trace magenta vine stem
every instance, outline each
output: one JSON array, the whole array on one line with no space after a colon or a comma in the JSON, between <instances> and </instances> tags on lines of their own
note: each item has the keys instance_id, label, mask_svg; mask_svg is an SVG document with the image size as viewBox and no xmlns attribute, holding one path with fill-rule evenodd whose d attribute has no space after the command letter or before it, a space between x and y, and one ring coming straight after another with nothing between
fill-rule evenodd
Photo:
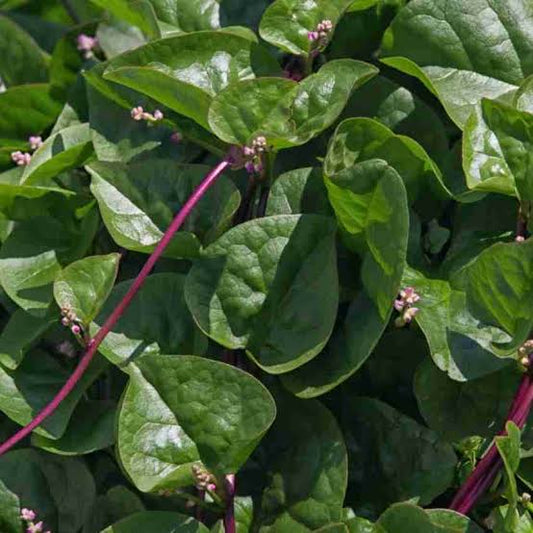
<instances>
[{"instance_id":1,"label":"magenta vine stem","mask_svg":"<svg viewBox=\"0 0 533 533\"><path fill-rule=\"evenodd\" d=\"M234 510L234 500L236 489L236 482L234 474L227 474L225 477L225 489L227 496L226 509L224 517L224 529L225 533L236 533L236 528Z\"/></svg>"},{"instance_id":2,"label":"magenta vine stem","mask_svg":"<svg viewBox=\"0 0 533 533\"><path fill-rule=\"evenodd\" d=\"M98 347L128 307L136 294L144 283L147 277L170 242L196 205L204 195L231 163L231 159L227 157L213 168L194 191L185 204L175 217L160 241L123 298L94 337L88 341L86 350L75 370L51 402L42 409L30 422L11 437L0 446L0 455L4 454L16 444L28 435L47 418L54 413L57 408L73 389L83 375L97 351Z\"/></svg>"},{"instance_id":3,"label":"magenta vine stem","mask_svg":"<svg viewBox=\"0 0 533 533\"><path fill-rule=\"evenodd\" d=\"M468 478L458 491L448 508L466 515L476 503L479 498L488 488L492 483L502 465L502 461L494 442L490 447ZM512 421L522 430L530 411L533 401L533 380L529 375L525 375L521 382L507 416L507 421ZM506 435L505 429L498 434L501 435Z\"/></svg>"}]
</instances>

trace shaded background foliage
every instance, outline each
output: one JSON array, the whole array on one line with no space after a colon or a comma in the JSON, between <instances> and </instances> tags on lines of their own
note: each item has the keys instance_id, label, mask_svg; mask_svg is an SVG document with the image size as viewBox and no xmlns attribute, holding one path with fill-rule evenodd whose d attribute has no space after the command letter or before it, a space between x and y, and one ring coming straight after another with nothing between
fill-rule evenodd
<instances>
[{"instance_id":1,"label":"shaded background foliage","mask_svg":"<svg viewBox=\"0 0 533 533\"><path fill-rule=\"evenodd\" d=\"M177 212L212 165L234 145L250 145L259 135L268 138L266 169L252 178L242 169L224 172L176 235L128 311L103 342L88 371L56 412L16 449L0 457L0 531L21 533L20 508L31 508L54 533L223 532L224 475L237 473L235 517L237 532L285 533L317 531L350 533L525 532L533 528L527 491L533 489L532 437L529 423L521 434L514 426L496 441L506 467L469 518L444 509L501 427L523 371L518 348L529 338L533 320L533 243L528 238L533 187L530 159L533 142L533 6L529 0L50 0L0 0L0 438L5 440L52 399L75 367L85 335L94 335L123 296ZM393 301L409 285L421 296L415 319L399 328ZM326 18L334 28L321 49L307 36ZM207 468L214 486L206 497L198 489L197 468ZM82 333L75 335L61 324L61 308L71 310ZM131 108L164 113L161 121L133 120ZM78 49L81 34L98 38L95 49ZM14 165L12 152L31 153L29 164ZM38 134L45 142L34 151L27 139Z\"/></svg>"}]
</instances>

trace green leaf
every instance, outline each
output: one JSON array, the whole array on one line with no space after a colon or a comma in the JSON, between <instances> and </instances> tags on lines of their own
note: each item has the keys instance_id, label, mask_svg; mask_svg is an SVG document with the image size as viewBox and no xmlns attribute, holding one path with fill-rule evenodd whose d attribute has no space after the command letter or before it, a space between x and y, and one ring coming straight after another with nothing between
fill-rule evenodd
<instances>
[{"instance_id":1,"label":"green leaf","mask_svg":"<svg viewBox=\"0 0 533 533\"><path fill-rule=\"evenodd\" d=\"M29 352L16 370L9 370L0 368L0 410L20 425L26 425L55 397L70 375L70 371L62 367L55 359L45 352L38 350L34 350ZM83 376L74 389L60 405L51 416L46 419L34 432L52 439L58 439L65 433L67 426L75 408L87 389L95 380L106 366L106 360L98 356Z\"/></svg>"},{"instance_id":2,"label":"green leaf","mask_svg":"<svg viewBox=\"0 0 533 533\"><path fill-rule=\"evenodd\" d=\"M533 73L533 64L529 51L533 45L533 38L528 29L533 21L533 14L522 0L480 0L475 2L461 1L450 5L447 0L421 0L407 4L399 13L385 35L383 46L384 63L417 77L437 96L452 119L462 128L475 106L483 97L494 99L514 91L524 78Z\"/></svg>"},{"instance_id":3,"label":"green leaf","mask_svg":"<svg viewBox=\"0 0 533 533\"><path fill-rule=\"evenodd\" d=\"M66 533L77 533L91 508L95 497L95 487L93 479L87 467L79 459L58 457L31 449L18 449L0 457L0 477L7 488L19 497L21 506L35 511L39 520L44 522L45 527L53 531L60 531Z\"/></svg>"},{"instance_id":4,"label":"green leaf","mask_svg":"<svg viewBox=\"0 0 533 533\"><path fill-rule=\"evenodd\" d=\"M18 496L7 489L7 487L0 480L0 527L3 533L20 533L21 529L20 510L20 504Z\"/></svg>"},{"instance_id":5,"label":"green leaf","mask_svg":"<svg viewBox=\"0 0 533 533\"><path fill-rule=\"evenodd\" d=\"M30 84L12 87L0 94L0 144L9 139L19 139L26 142L29 136L37 134L51 126L62 108L50 95L50 86L46 84Z\"/></svg>"},{"instance_id":6,"label":"green leaf","mask_svg":"<svg viewBox=\"0 0 533 533\"><path fill-rule=\"evenodd\" d=\"M87 248L92 241L98 220L93 211L79 223L69 220L60 221L50 217L36 217L17 224L0 249L0 283L9 297L22 308L37 315L43 316L52 300L52 284L61 269L61 264L66 264L84 255Z\"/></svg>"},{"instance_id":7,"label":"green leaf","mask_svg":"<svg viewBox=\"0 0 533 533\"><path fill-rule=\"evenodd\" d=\"M0 77L3 81L5 85L9 87L29 83L44 82L47 78L47 59L45 54L38 46L31 36L24 31L20 26L5 16L0 14L0 56L3 58L0 66Z\"/></svg>"},{"instance_id":8,"label":"green leaf","mask_svg":"<svg viewBox=\"0 0 533 533\"><path fill-rule=\"evenodd\" d=\"M323 181L321 169L309 167L290 171L278 176L272 186L267 203L266 216L297 214L319 214L328 216L331 215L331 209L328 201L326 188Z\"/></svg>"},{"instance_id":9,"label":"green leaf","mask_svg":"<svg viewBox=\"0 0 533 533\"><path fill-rule=\"evenodd\" d=\"M36 433L32 434L32 445L58 455L80 455L87 454L110 447L115 443L115 419L116 411L115 406L99 400L80 402L73 413L69 424L61 438L54 440Z\"/></svg>"},{"instance_id":10,"label":"green leaf","mask_svg":"<svg viewBox=\"0 0 533 533\"><path fill-rule=\"evenodd\" d=\"M96 256L88 257L72 263L59 273L54 282L54 297L59 307L73 312L82 324L87 326L97 315L112 290L118 270L120 255L115 253L104 256Z\"/></svg>"},{"instance_id":11,"label":"green leaf","mask_svg":"<svg viewBox=\"0 0 533 533\"><path fill-rule=\"evenodd\" d=\"M375 533L402 533L408 528L409 533L481 533L483 530L465 516L448 510L434 509L425 511L413 504L409 503L398 503L393 505L382 514L375 526Z\"/></svg>"},{"instance_id":12,"label":"green leaf","mask_svg":"<svg viewBox=\"0 0 533 533\"><path fill-rule=\"evenodd\" d=\"M374 120L366 118L355 118L343 121L337 128L334 136L331 140L324 165L324 172L329 178L358 163L374 159L382 159L395 169L404 181L411 203L419 197L423 191L428 189L432 194L445 199L451 195L445 186L439 169L419 144L411 138L395 134L385 126Z\"/></svg>"},{"instance_id":13,"label":"green leaf","mask_svg":"<svg viewBox=\"0 0 533 533\"><path fill-rule=\"evenodd\" d=\"M451 446L439 440L437 434L384 403L368 398L356 398L347 408L341 423L344 430L348 449L350 496L358 505L355 512L364 514L380 512L390 504L397 501L417 497L421 505L426 505L450 486L453 480L456 461L456 457ZM360 513L359 509L364 509L366 513Z\"/></svg>"},{"instance_id":14,"label":"green leaf","mask_svg":"<svg viewBox=\"0 0 533 533\"><path fill-rule=\"evenodd\" d=\"M110 21L102 21L98 26L96 36L98 40L99 47L104 51L106 57L110 59L125 52L146 44L147 40L140 29L123 21L112 18Z\"/></svg>"},{"instance_id":15,"label":"green leaf","mask_svg":"<svg viewBox=\"0 0 533 533\"><path fill-rule=\"evenodd\" d=\"M459 285L465 290L468 306L474 316L487 323L503 329L517 342L523 342L527 336L533 320L533 276L530 271L533 264L533 239L520 243L497 243L481 252L476 259L467 265L457 273L452 281L455 285Z\"/></svg>"},{"instance_id":16,"label":"green leaf","mask_svg":"<svg viewBox=\"0 0 533 533\"><path fill-rule=\"evenodd\" d=\"M110 234L118 245L134 251L151 252L161 239L176 213L181 209L193 191L209 171L209 167L201 165L182 165L169 160L151 159L143 162L124 164L97 161L86 168L92 176L91 190L98 202L103 220ZM240 195L233 183L222 176L218 181L202 198L180 231L174 236L166 253L169 257L193 257L198 255L202 242L206 244L215 239L226 229L240 203Z\"/></svg>"},{"instance_id":17,"label":"green leaf","mask_svg":"<svg viewBox=\"0 0 533 533\"><path fill-rule=\"evenodd\" d=\"M137 494L134 493L122 485L118 485L108 490L105 494L98 496L95 501L93 508L83 528L83 533L93 533L96 531L100 532L106 527L135 513L145 511L145 507Z\"/></svg>"},{"instance_id":18,"label":"green leaf","mask_svg":"<svg viewBox=\"0 0 533 533\"><path fill-rule=\"evenodd\" d=\"M42 183L47 181L64 171L81 166L89 157L93 152L89 124L81 124L66 128L49 137L37 151L32 156L30 164L25 168L22 180L22 184Z\"/></svg>"},{"instance_id":19,"label":"green leaf","mask_svg":"<svg viewBox=\"0 0 533 533\"><path fill-rule=\"evenodd\" d=\"M276 397L279 414L262 447L265 454L260 468L265 471L267 480L261 499L261 503L256 519L259 533L268 533L288 531L296 533L314 531L332 522L339 522L341 518L347 482L347 454L342 434L332 414L316 400L306 401L295 399L285 394Z\"/></svg>"},{"instance_id":20,"label":"green leaf","mask_svg":"<svg viewBox=\"0 0 533 533\"><path fill-rule=\"evenodd\" d=\"M200 328L213 340L230 349L246 348L248 355L265 371L275 374L287 372L305 363L318 354L331 334L337 310L338 290L335 257L335 240L336 224L330 219L316 215L281 215L251 221L233 228L206 249L201 260L194 265L187 278L186 291L187 304Z\"/></svg>"},{"instance_id":21,"label":"green leaf","mask_svg":"<svg viewBox=\"0 0 533 533\"><path fill-rule=\"evenodd\" d=\"M345 239L361 259L361 264L356 275L362 286L350 304L344 320L339 321L328 346L316 360L284 378L284 384L297 396L308 398L322 394L330 390L353 374L371 354L388 322L392 312L392 304L399 290L405 262L409 227L406 192L401 179L396 172L383 161L371 160L352 167L326 181L330 201L335 211Z\"/></svg>"},{"instance_id":22,"label":"green leaf","mask_svg":"<svg viewBox=\"0 0 533 533\"><path fill-rule=\"evenodd\" d=\"M533 115L514 109L510 106L487 100L483 100L480 108L476 108L476 112L471 115L465 126L463 146L463 160L468 185L471 189L490 192L495 192L515 196L517 192L521 201L533 201L533 175L531 175L529 158L533 145Z\"/></svg>"},{"instance_id":23,"label":"green leaf","mask_svg":"<svg viewBox=\"0 0 533 533\"><path fill-rule=\"evenodd\" d=\"M450 378L459 381L465 381L478 378L502 368L507 362L494 356L493 344L503 344L512 340L505 332L495 327L482 323L469 312L465 293L451 288L450 283L444 280L427 278L418 271L406 267L402 282L404 286L413 286L420 297L420 301L415 305L420 309L414 318L426 337L432 358L439 369L447 373Z\"/></svg>"},{"instance_id":24,"label":"green leaf","mask_svg":"<svg viewBox=\"0 0 533 533\"><path fill-rule=\"evenodd\" d=\"M184 294L185 277L176 273L162 273L149 276L131 304L99 347L99 351L114 364L125 367L132 361L145 354L172 353L188 353L203 354L207 347L207 341L195 325L185 303ZM116 285L112 291L101 312L91 326L91 332L93 336L122 299L134 280L129 280Z\"/></svg>"},{"instance_id":25,"label":"green leaf","mask_svg":"<svg viewBox=\"0 0 533 533\"><path fill-rule=\"evenodd\" d=\"M22 309L17 309L10 317L7 323L0 334L0 363L9 369L14 370L22 361L26 353L47 330L55 318L47 317L36 317L26 312Z\"/></svg>"},{"instance_id":26,"label":"green leaf","mask_svg":"<svg viewBox=\"0 0 533 533\"><path fill-rule=\"evenodd\" d=\"M479 435L483 437L491 437L504 423L513 397L517 388L520 377L519 373L512 368L507 368L464 383L451 380L430 361L426 359L417 370L413 384L420 411L429 427L436 431L444 439L454 442L473 435Z\"/></svg>"},{"instance_id":27,"label":"green leaf","mask_svg":"<svg viewBox=\"0 0 533 533\"><path fill-rule=\"evenodd\" d=\"M262 17L259 29L260 34L263 39L289 53L299 55L308 55L311 51L311 43L308 38L308 32L315 31L317 24L326 19L336 25L353 0L311 0L303 3L299 0L276 0L267 8Z\"/></svg>"},{"instance_id":28,"label":"green leaf","mask_svg":"<svg viewBox=\"0 0 533 533\"><path fill-rule=\"evenodd\" d=\"M244 79L250 79L256 76L276 73L277 67L274 61L254 42L246 38L227 31L206 31L180 35L153 42L115 58L109 64L104 75L106 79L125 85L147 95L179 113L191 118L202 126L207 127L207 113L212 98L229 84Z\"/></svg>"},{"instance_id":29,"label":"green leaf","mask_svg":"<svg viewBox=\"0 0 533 533\"><path fill-rule=\"evenodd\" d=\"M240 370L219 362L192 356L146 355L139 360L132 372L122 403L118 421L118 449L122 464L137 487L145 492L165 488L175 488L193 484L191 466L200 459L209 469L219 475L236 472L246 460L274 420L276 409L275 404L267 389L256 379Z\"/></svg>"},{"instance_id":30,"label":"green leaf","mask_svg":"<svg viewBox=\"0 0 533 533\"><path fill-rule=\"evenodd\" d=\"M383 76L377 76L359 89L351 97L342 114L342 118L359 117L368 117L380 122L396 134L412 137L438 162L448 150L448 141L444 126L438 114L415 93ZM353 28L349 28L352 33Z\"/></svg>"},{"instance_id":31,"label":"green leaf","mask_svg":"<svg viewBox=\"0 0 533 533\"><path fill-rule=\"evenodd\" d=\"M190 517L171 512L159 511L145 511L147 512L136 513L128 517L105 529L100 533L135 533L141 531L144 533L208 533L209 531L203 524Z\"/></svg>"},{"instance_id":32,"label":"green leaf","mask_svg":"<svg viewBox=\"0 0 533 533\"><path fill-rule=\"evenodd\" d=\"M236 528L237 533L251 533L252 529L252 524L254 516L253 501L252 497L246 496L236 496L234 499L234 509ZM223 522L224 521L220 520L211 528L210 533L225 533Z\"/></svg>"},{"instance_id":33,"label":"green leaf","mask_svg":"<svg viewBox=\"0 0 533 533\"><path fill-rule=\"evenodd\" d=\"M211 129L220 139L233 144L246 144L258 134L263 134L267 137L268 143L276 148L284 148L304 144L333 123L342 111L354 89L363 84L377 73L377 69L369 64L348 59L342 59L326 63L319 71L299 83L284 78L262 78L233 84L216 96L211 105L208 118Z\"/></svg>"}]
</instances>

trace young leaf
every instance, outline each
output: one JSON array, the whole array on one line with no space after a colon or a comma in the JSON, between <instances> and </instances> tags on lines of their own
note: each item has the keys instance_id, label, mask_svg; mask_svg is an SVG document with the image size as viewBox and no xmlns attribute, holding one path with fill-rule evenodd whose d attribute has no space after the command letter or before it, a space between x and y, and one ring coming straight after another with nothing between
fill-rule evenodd
<instances>
[{"instance_id":1,"label":"young leaf","mask_svg":"<svg viewBox=\"0 0 533 533\"><path fill-rule=\"evenodd\" d=\"M195 325L185 303L184 294L185 279L183 275L171 273L162 273L149 276L136 297L113 329L102 342L99 351L114 364L126 368L129 363L146 354L169 353L188 353L203 354L207 347L207 341ZM121 300L131 285L132 279L116 285L101 312L91 327L91 333L94 335Z\"/></svg>"},{"instance_id":2,"label":"young leaf","mask_svg":"<svg viewBox=\"0 0 533 533\"><path fill-rule=\"evenodd\" d=\"M246 460L274 420L276 409L275 404L267 389L256 379L238 369L222 363L193 356L156 354L146 356L138 360L132 372L122 403L118 421L118 448L122 464L137 487L144 492L165 488L179 488L193 483L191 466L200 459L208 469L218 474L235 473Z\"/></svg>"},{"instance_id":3,"label":"young leaf","mask_svg":"<svg viewBox=\"0 0 533 533\"><path fill-rule=\"evenodd\" d=\"M201 165L181 165L173 161L151 159L144 162L125 164L97 161L86 168L92 176L91 190L98 202L103 220L111 235L119 246L136 251L151 252L160 240L173 218L208 171L208 167ZM215 239L229 224L240 203L240 193L229 179L222 177L204 196L195 210L185 223L183 229L175 235L166 253L170 257L194 257L198 255L202 242L206 244Z\"/></svg>"},{"instance_id":4,"label":"young leaf","mask_svg":"<svg viewBox=\"0 0 533 533\"><path fill-rule=\"evenodd\" d=\"M447 373L450 378L459 381L465 381L478 378L502 368L507 362L494 356L493 344L504 344L512 338L499 328L482 323L470 313L467 307L465 293L451 288L449 282L438 279L430 279L409 267L404 270L403 285L414 287L421 300L416 304L420 311L415 315L415 320L426 337L432 358L439 369Z\"/></svg>"},{"instance_id":5,"label":"young leaf","mask_svg":"<svg viewBox=\"0 0 533 533\"><path fill-rule=\"evenodd\" d=\"M533 118L530 114L490 100L483 100L481 104L470 117L465 125L463 145L463 159L468 187L475 190L501 193L519 197L521 201L533 201L533 177L529 169L529 159L533 144Z\"/></svg>"},{"instance_id":6,"label":"young leaf","mask_svg":"<svg viewBox=\"0 0 533 533\"><path fill-rule=\"evenodd\" d=\"M358 398L350 403L341 424L345 432L348 451L351 498L367 512L380 512L393 502L418 497L420 505L426 505L450 486L453 480L456 458L452 448L449 444L439 441L435 433L389 406L376 400L365 398ZM393 470L387 465L394 465Z\"/></svg>"},{"instance_id":7,"label":"young leaf","mask_svg":"<svg viewBox=\"0 0 533 533\"><path fill-rule=\"evenodd\" d=\"M344 320L339 321L330 341L323 353L312 362L284 377L284 384L297 396L308 398L322 394L330 390L353 374L371 354L388 322L392 312L392 304L399 290L406 257L409 226L406 191L402 181L394 169L381 160L370 160L350 168L326 181L329 197L347 243L362 261L357 280L362 286L351 303Z\"/></svg>"},{"instance_id":8,"label":"young leaf","mask_svg":"<svg viewBox=\"0 0 533 533\"><path fill-rule=\"evenodd\" d=\"M267 372L277 374L287 372L307 362L319 353L331 334L337 310L338 290L335 257L335 240L336 224L330 219L316 215L280 215L251 221L233 228L205 250L202 258L194 265L187 278L186 291L187 304L200 328L215 341L230 349L245 348L252 359Z\"/></svg>"},{"instance_id":9,"label":"young leaf","mask_svg":"<svg viewBox=\"0 0 533 533\"><path fill-rule=\"evenodd\" d=\"M59 273L54 282L54 297L59 307L74 312L77 318L86 326L96 317L99 311L104 304L112 289L117 275L120 256L119 254L110 254L106 256L96 256L88 257L72 263Z\"/></svg>"},{"instance_id":10,"label":"young leaf","mask_svg":"<svg viewBox=\"0 0 533 533\"><path fill-rule=\"evenodd\" d=\"M67 170L81 166L93 152L89 124L81 124L72 126L58 132L47 139L43 144L33 155L30 164L26 166L21 182L27 185L45 182Z\"/></svg>"},{"instance_id":11,"label":"young leaf","mask_svg":"<svg viewBox=\"0 0 533 533\"><path fill-rule=\"evenodd\" d=\"M354 0L313 0L303 3L299 0L276 0L266 9L261 20L259 31L262 38L274 45L289 53L299 55L306 55L310 53L312 44L308 37L308 33L316 30L317 25L324 20L329 20L335 26Z\"/></svg>"},{"instance_id":12,"label":"young leaf","mask_svg":"<svg viewBox=\"0 0 533 533\"><path fill-rule=\"evenodd\" d=\"M244 79L250 79L258 75L266 75L276 73L277 69L275 62L254 41L227 31L206 31L180 35L152 42L144 46L113 59L105 71L105 78L127 86L151 97L177 112L191 118L202 126L207 127L207 113L212 98L230 83Z\"/></svg>"},{"instance_id":13,"label":"young leaf","mask_svg":"<svg viewBox=\"0 0 533 533\"><path fill-rule=\"evenodd\" d=\"M332 414L316 400L306 401L295 399L286 394L276 396L279 414L262 447L263 463L259 466L266 471L267 480L261 499L261 504L256 517L259 533L272 533L278 531L314 531L332 522L340 521L347 483L347 454L342 434Z\"/></svg>"},{"instance_id":14,"label":"young leaf","mask_svg":"<svg viewBox=\"0 0 533 533\"><path fill-rule=\"evenodd\" d=\"M209 124L213 132L224 141L235 144L246 144L257 135L262 134L266 136L269 144L276 148L285 148L303 144L331 125L340 114L353 90L362 85L377 73L377 69L369 64L348 59L342 59L327 63L319 71L299 83L284 78L264 78L244 81L231 85L214 98L209 111Z\"/></svg>"},{"instance_id":15,"label":"young leaf","mask_svg":"<svg viewBox=\"0 0 533 533\"><path fill-rule=\"evenodd\" d=\"M59 531L66 533L77 533L91 508L95 497L95 486L93 478L86 465L78 459L60 457L27 448L16 450L0 457L0 477L7 488L12 492L18 495L21 507L32 509L37 514L39 521L43 521L45 526L52 531Z\"/></svg>"},{"instance_id":16,"label":"young leaf","mask_svg":"<svg viewBox=\"0 0 533 533\"><path fill-rule=\"evenodd\" d=\"M513 92L525 77L533 73L533 63L528 52L533 45L533 36L527 31L533 21L533 14L523 1L491 0L480 0L476 2L462 1L451 4L446 0L420 0L407 4L400 12L385 35L383 43L384 62L408 74L418 77L440 100L453 121L462 128L476 105L483 97L494 99ZM485 21L481 31L483 38L478 39L471 36L480 35L480 20ZM500 43L501 46L487 46L487 43Z\"/></svg>"},{"instance_id":17,"label":"young leaf","mask_svg":"<svg viewBox=\"0 0 533 533\"><path fill-rule=\"evenodd\" d=\"M209 533L209 530L201 523L190 517L176 513L161 511L147 511L145 512L135 513L105 529L100 533L136 533L140 531L147 533Z\"/></svg>"}]
</instances>

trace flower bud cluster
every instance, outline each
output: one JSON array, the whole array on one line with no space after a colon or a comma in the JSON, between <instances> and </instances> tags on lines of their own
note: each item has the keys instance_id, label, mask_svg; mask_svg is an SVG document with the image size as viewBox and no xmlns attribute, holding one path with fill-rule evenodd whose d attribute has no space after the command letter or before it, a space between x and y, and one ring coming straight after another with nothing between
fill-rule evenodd
<instances>
[{"instance_id":1,"label":"flower bud cluster","mask_svg":"<svg viewBox=\"0 0 533 533\"><path fill-rule=\"evenodd\" d=\"M163 120L164 116L162 112L158 109L155 110L153 114L145 111L142 106L138 106L131 109L131 116L134 120L139 121L145 120L150 123L154 123Z\"/></svg>"},{"instance_id":2,"label":"flower bud cluster","mask_svg":"<svg viewBox=\"0 0 533 533\"><path fill-rule=\"evenodd\" d=\"M196 488L199 490L214 492L216 489L216 478L204 468L201 466L196 464L192 466L192 470L196 483Z\"/></svg>"},{"instance_id":3,"label":"flower bud cluster","mask_svg":"<svg viewBox=\"0 0 533 533\"><path fill-rule=\"evenodd\" d=\"M324 48L328 43L331 33L333 29L333 24L331 20L325 19L320 22L317 26L314 31L308 32L308 40L316 44L320 48Z\"/></svg>"},{"instance_id":4,"label":"flower bud cluster","mask_svg":"<svg viewBox=\"0 0 533 533\"><path fill-rule=\"evenodd\" d=\"M26 533L43 533L43 521L35 522L36 518L36 513L32 510L25 508L21 509L20 519L26 522ZM49 530L44 533L51 533Z\"/></svg>"},{"instance_id":5,"label":"flower bud cluster","mask_svg":"<svg viewBox=\"0 0 533 533\"><path fill-rule=\"evenodd\" d=\"M252 142L251 146L244 146L243 153L245 160L245 169L250 174L258 174L262 172L264 167L263 162L263 156L267 149L267 139L263 136L257 136Z\"/></svg>"},{"instance_id":6,"label":"flower bud cluster","mask_svg":"<svg viewBox=\"0 0 533 533\"><path fill-rule=\"evenodd\" d=\"M420 300L420 296L418 295L413 287L406 287L400 291L400 295L394 302L394 308L402 315L396 319L395 323L397 327L402 327L407 324L409 324L418 312L419 308L413 306Z\"/></svg>"},{"instance_id":7,"label":"flower bud cluster","mask_svg":"<svg viewBox=\"0 0 533 533\"><path fill-rule=\"evenodd\" d=\"M74 335L81 336L83 332L80 321L76 315L71 309L65 307L61 309L62 318L61 322L65 327L69 327Z\"/></svg>"},{"instance_id":8,"label":"flower bud cluster","mask_svg":"<svg viewBox=\"0 0 533 533\"><path fill-rule=\"evenodd\" d=\"M531 366L531 357L533 354L533 339L529 339L522 344L518 350L520 364L527 369Z\"/></svg>"},{"instance_id":9,"label":"flower bud cluster","mask_svg":"<svg viewBox=\"0 0 533 533\"><path fill-rule=\"evenodd\" d=\"M91 59L94 55L94 51L98 46L98 40L96 37L92 37L85 34L80 34L77 38L77 49L82 52L85 59Z\"/></svg>"},{"instance_id":10,"label":"flower bud cluster","mask_svg":"<svg viewBox=\"0 0 533 533\"><path fill-rule=\"evenodd\" d=\"M11 153L11 157L12 161L16 163L17 166L27 166L31 161L32 156L29 152L16 151ZM30 136L28 140L31 150L36 151L43 143L42 138L39 136Z\"/></svg>"}]
</instances>

